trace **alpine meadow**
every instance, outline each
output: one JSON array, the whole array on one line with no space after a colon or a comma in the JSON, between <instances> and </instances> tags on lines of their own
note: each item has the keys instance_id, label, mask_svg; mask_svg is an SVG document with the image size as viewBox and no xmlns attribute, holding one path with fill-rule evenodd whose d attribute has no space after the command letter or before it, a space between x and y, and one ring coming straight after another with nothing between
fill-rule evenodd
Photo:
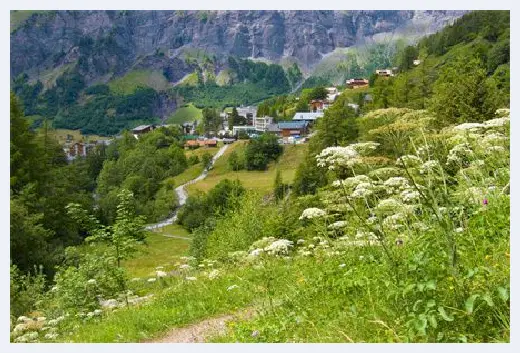
<instances>
[{"instance_id":1,"label":"alpine meadow","mask_svg":"<svg viewBox=\"0 0 520 353\"><path fill-rule=\"evenodd\" d=\"M203 11L42 11L12 10L10 32L10 343L170 343L185 342L268 343L510 343L510 11L386 11Z\"/></svg>"}]
</instances>

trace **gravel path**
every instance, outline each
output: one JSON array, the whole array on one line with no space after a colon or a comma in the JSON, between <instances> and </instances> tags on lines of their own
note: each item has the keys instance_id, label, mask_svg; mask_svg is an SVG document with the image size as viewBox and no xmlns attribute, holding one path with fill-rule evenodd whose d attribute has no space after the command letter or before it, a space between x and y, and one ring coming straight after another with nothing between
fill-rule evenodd
<instances>
[{"instance_id":1,"label":"gravel path","mask_svg":"<svg viewBox=\"0 0 520 353\"><path fill-rule=\"evenodd\" d=\"M177 194L178 202L178 206L170 217L158 223L149 225L144 228L147 230L151 230L164 227L168 225L172 224L176 221L179 208L185 204L188 196L186 191L185 186L195 183L206 178L211 168L214 164L216 160L224 154L227 149L229 145L226 144L218 150L218 152L214 155L212 159L209 167L204 169L202 173L198 177L187 182L186 183L175 188L175 193Z\"/></svg>"},{"instance_id":2,"label":"gravel path","mask_svg":"<svg viewBox=\"0 0 520 353\"><path fill-rule=\"evenodd\" d=\"M202 343L211 337L222 335L226 333L226 323L232 320L246 320L250 318L254 315L254 310L251 308L239 311L235 313L221 316L204 320L198 323L183 327L173 329L163 337L152 341L149 343Z\"/></svg>"}]
</instances>

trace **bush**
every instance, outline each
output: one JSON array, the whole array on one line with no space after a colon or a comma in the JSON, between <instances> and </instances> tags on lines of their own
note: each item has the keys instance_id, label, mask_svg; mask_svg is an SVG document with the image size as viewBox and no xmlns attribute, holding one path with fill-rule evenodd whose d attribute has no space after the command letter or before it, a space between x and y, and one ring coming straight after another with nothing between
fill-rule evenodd
<instances>
[{"instance_id":1,"label":"bush","mask_svg":"<svg viewBox=\"0 0 520 353\"><path fill-rule=\"evenodd\" d=\"M245 166L247 170L265 170L269 162L277 159L283 153L283 147L279 144L276 136L268 134L264 134L257 139L251 141L246 147L244 154L245 162Z\"/></svg>"}]
</instances>

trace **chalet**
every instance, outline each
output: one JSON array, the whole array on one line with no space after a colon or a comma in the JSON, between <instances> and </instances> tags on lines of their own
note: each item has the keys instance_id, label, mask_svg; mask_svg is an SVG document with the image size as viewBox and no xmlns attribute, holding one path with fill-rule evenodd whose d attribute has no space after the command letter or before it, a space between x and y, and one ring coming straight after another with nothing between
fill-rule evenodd
<instances>
[{"instance_id":1,"label":"chalet","mask_svg":"<svg viewBox=\"0 0 520 353\"><path fill-rule=\"evenodd\" d=\"M184 146L189 149L194 149L199 147L199 141L195 140L187 140Z\"/></svg>"},{"instance_id":2,"label":"chalet","mask_svg":"<svg viewBox=\"0 0 520 353\"><path fill-rule=\"evenodd\" d=\"M309 123L311 123L315 121L319 118L323 117L323 112L314 112L310 113L304 112L297 112L293 117L292 121L305 121Z\"/></svg>"},{"instance_id":3,"label":"chalet","mask_svg":"<svg viewBox=\"0 0 520 353\"><path fill-rule=\"evenodd\" d=\"M138 135L147 133L152 131L157 127L154 125L140 125L133 129L132 132L134 135Z\"/></svg>"},{"instance_id":4,"label":"chalet","mask_svg":"<svg viewBox=\"0 0 520 353\"><path fill-rule=\"evenodd\" d=\"M353 89L364 88L369 86L369 79L355 78L354 79L350 79L346 81L346 84L348 88Z\"/></svg>"},{"instance_id":5,"label":"chalet","mask_svg":"<svg viewBox=\"0 0 520 353\"><path fill-rule=\"evenodd\" d=\"M283 121L278 123L278 127L281 131L281 135L282 137L297 136L302 136L307 134L309 122L307 121Z\"/></svg>"},{"instance_id":6,"label":"chalet","mask_svg":"<svg viewBox=\"0 0 520 353\"><path fill-rule=\"evenodd\" d=\"M309 110L312 112L323 112L324 108L326 104L324 100L311 100L310 104L309 105Z\"/></svg>"},{"instance_id":7,"label":"chalet","mask_svg":"<svg viewBox=\"0 0 520 353\"><path fill-rule=\"evenodd\" d=\"M391 77L395 76L392 69L382 69L380 70L376 70L376 74L381 77Z\"/></svg>"},{"instance_id":8,"label":"chalet","mask_svg":"<svg viewBox=\"0 0 520 353\"><path fill-rule=\"evenodd\" d=\"M269 134L273 134L277 136L279 136L281 135L281 131L278 126L278 124L274 123L273 124L269 124L266 128L266 130L265 132Z\"/></svg>"},{"instance_id":9,"label":"chalet","mask_svg":"<svg viewBox=\"0 0 520 353\"><path fill-rule=\"evenodd\" d=\"M205 145L207 147L217 147L217 140L211 139L203 141L203 145Z\"/></svg>"},{"instance_id":10,"label":"chalet","mask_svg":"<svg viewBox=\"0 0 520 353\"><path fill-rule=\"evenodd\" d=\"M74 143L68 147L64 148L64 150L67 156L67 159L71 160L76 158L77 157L85 157L92 152L92 151L95 147L95 144L85 143L81 142L77 142L75 143Z\"/></svg>"}]
</instances>

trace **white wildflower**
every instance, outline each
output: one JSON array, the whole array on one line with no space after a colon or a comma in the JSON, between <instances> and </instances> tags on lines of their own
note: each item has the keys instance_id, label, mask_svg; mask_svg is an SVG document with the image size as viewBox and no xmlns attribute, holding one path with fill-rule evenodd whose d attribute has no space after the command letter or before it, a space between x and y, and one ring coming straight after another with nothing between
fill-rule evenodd
<instances>
[{"instance_id":1,"label":"white wildflower","mask_svg":"<svg viewBox=\"0 0 520 353\"><path fill-rule=\"evenodd\" d=\"M133 278L132 277L131 282L137 282L141 280L141 278Z\"/></svg>"},{"instance_id":2,"label":"white wildflower","mask_svg":"<svg viewBox=\"0 0 520 353\"><path fill-rule=\"evenodd\" d=\"M363 254L362 256L361 254L359 257L359 260L363 260L364 258Z\"/></svg>"},{"instance_id":3,"label":"white wildflower","mask_svg":"<svg viewBox=\"0 0 520 353\"><path fill-rule=\"evenodd\" d=\"M439 161L435 160L428 160L420 166L420 173L423 174L426 172L431 172L440 168L440 164Z\"/></svg>"},{"instance_id":4,"label":"white wildflower","mask_svg":"<svg viewBox=\"0 0 520 353\"><path fill-rule=\"evenodd\" d=\"M315 245L313 244L311 244L307 247L310 249L311 249L315 248Z\"/></svg>"},{"instance_id":5,"label":"white wildflower","mask_svg":"<svg viewBox=\"0 0 520 353\"><path fill-rule=\"evenodd\" d=\"M215 269L213 270L208 274L208 278L212 280L218 277L220 273L220 271Z\"/></svg>"},{"instance_id":6,"label":"white wildflower","mask_svg":"<svg viewBox=\"0 0 520 353\"><path fill-rule=\"evenodd\" d=\"M348 223L345 221L337 221L328 226L329 229L340 229L346 227Z\"/></svg>"},{"instance_id":7,"label":"white wildflower","mask_svg":"<svg viewBox=\"0 0 520 353\"><path fill-rule=\"evenodd\" d=\"M455 232L460 233L461 233L465 230L461 227L459 227L455 229Z\"/></svg>"},{"instance_id":8,"label":"white wildflower","mask_svg":"<svg viewBox=\"0 0 520 353\"><path fill-rule=\"evenodd\" d=\"M250 254L251 255L257 257L255 256L260 256L264 251L264 249L255 249L251 251Z\"/></svg>"},{"instance_id":9,"label":"white wildflower","mask_svg":"<svg viewBox=\"0 0 520 353\"><path fill-rule=\"evenodd\" d=\"M205 264L199 264L198 267L200 268L204 268L205 266Z\"/></svg>"},{"instance_id":10,"label":"white wildflower","mask_svg":"<svg viewBox=\"0 0 520 353\"><path fill-rule=\"evenodd\" d=\"M156 278L149 278L147 281L147 282L152 283L156 281Z\"/></svg>"},{"instance_id":11,"label":"white wildflower","mask_svg":"<svg viewBox=\"0 0 520 353\"><path fill-rule=\"evenodd\" d=\"M290 249L293 245L293 242L285 239L281 239L274 242L264 249L268 254L275 255L287 255Z\"/></svg>"},{"instance_id":12,"label":"white wildflower","mask_svg":"<svg viewBox=\"0 0 520 353\"><path fill-rule=\"evenodd\" d=\"M325 216L326 214L327 213L323 210L318 208L307 208L309 209L305 209L302 214L299 218L300 220L305 219L310 219Z\"/></svg>"},{"instance_id":13,"label":"white wildflower","mask_svg":"<svg viewBox=\"0 0 520 353\"><path fill-rule=\"evenodd\" d=\"M47 325L52 326L56 326L58 323L59 322L55 319L52 319L48 321L47 324Z\"/></svg>"},{"instance_id":14,"label":"white wildflower","mask_svg":"<svg viewBox=\"0 0 520 353\"><path fill-rule=\"evenodd\" d=\"M264 237L261 239L256 241L251 245L249 249L251 250L258 249L262 249L273 243L273 242L277 240L277 238L273 237Z\"/></svg>"},{"instance_id":15,"label":"white wildflower","mask_svg":"<svg viewBox=\"0 0 520 353\"><path fill-rule=\"evenodd\" d=\"M298 239L297 241L297 245L301 245L305 243L305 240L303 239Z\"/></svg>"},{"instance_id":16,"label":"white wildflower","mask_svg":"<svg viewBox=\"0 0 520 353\"><path fill-rule=\"evenodd\" d=\"M488 128L491 127L498 127L503 126L509 123L510 122L510 118L508 117L502 117L500 118L499 118L488 120L484 122L484 126Z\"/></svg>"},{"instance_id":17,"label":"white wildflower","mask_svg":"<svg viewBox=\"0 0 520 353\"><path fill-rule=\"evenodd\" d=\"M447 165L454 162L459 162L463 160L463 159L473 155L473 152L470 147L468 143L463 143L455 146L449 151L447 159Z\"/></svg>"},{"instance_id":18,"label":"white wildflower","mask_svg":"<svg viewBox=\"0 0 520 353\"><path fill-rule=\"evenodd\" d=\"M395 199L391 198L389 199L384 199L380 201L376 207L377 210L385 212L386 211L393 211L401 209L404 205L399 201Z\"/></svg>"},{"instance_id":19,"label":"white wildflower","mask_svg":"<svg viewBox=\"0 0 520 353\"><path fill-rule=\"evenodd\" d=\"M482 141L485 143L490 144L498 143L509 140L508 139L508 137L500 133L492 133L485 135Z\"/></svg>"},{"instance_id":20,"label":"white wildflower","mask_svg":"<svg viewBox=\"0 0 520 353\"><path fill-rule=\"evenodd\" d=\"M486 149L486 152L504 152L506 151L504 147L500 146L491 146Z\"/></svg>"},{"instance_id":21,"label":"white wildflower","mask_svg":"<svg viewBox=\"0 0 520 353\"><path fill-rule=\"evenodd\" d=\"M369 224L373 224L377 221L377 217L375 216L371 216L367 219L367 223Z\"/></svg>"},{"instance_id":22,"label":"white wildflower","mask_svg":"<svg viewBox=\"0 0 520 353\"><path fill-rule=\"evenodd\" d=\"M27 328L25 324L17 324L14 329L13 331L16 332L21 332L25 330L27 329L25 328Z\"/></svg>"},{"instance_id":23,"label":"white wildflower","mask_svg":"<svg viewBox=\"0 0 520 353\"><path fill-rule=\"evenodd\" d=\"M17 318L17 322L24 322L31 321L31 319L25 316L21 316Z\"/></svg>"},{"instance_id":24,"label":"white wildflower","mask_svg":"<svg viewBox=\"0 0 520 353\"><path fill-rule=\"evenodd\" d=\"M353 192L352 191L351 197L356 198L364 198L373 194L374 187L372 183L361 183L356 186L356 187Z\"/></svg>"},{"instance_id":25,"label":"white wildflower","mask_svg":"<svg viewBox=\"0 0 520 353\"><path fill-rule=\"evenodd\" d=\"M413 189L406 189L401 192L400 196L404 203L405 202L412 202L420 199L420 193L417 191Z\"/></svg>"},{"instance_id":26,"label":"white wildflower","mask_svg":"<svg viewBox=\"0 0 520 353\"><path fill-rule=\"evenodd\" d=\"M185 279L189 281L195 281L198 279L195 277L186 277Z\"/></svg>"},{"instance_id":27,"label":"white wildflower","mask_svg":"<svg viewBox=\"0 0 520 353\"><path fill-rule=\"evenodd\" d=\"M97 315L97 316L102 314L104 312L100 309L95 309L93 313L95 314L93 315Z\"/></svg>"},{"instance_id":28,"label":"white wildflower","mask_svg":"<svg viewBox=\"0 0 520 353\"><path fill-rule=\"evenodd\" d=\"M391 229L398 229L402 227L402 222L406 221L406 217L403 213L398 213L387 217L383 220L383 225Z\"/></svg>"},{"instance_id":29,"label":"white wildflower","mask_svg":"<svg viewBox=\"0 0 520 353\"><path fill-rule=\"evenodd\" d=\"M455 131L461 131L476 130L480 129L484 127L484 124L478 123L464 123L453 127L454 132Z\"/></svg>"},{"instance_id":30,"label":"white wildflower","mask_svg":"<svg viewBox=\"0 0 520 353\"><path fill-rule=\"evenodd\" d=\"M397 159L396 164L397 166L408 167L412 167L417 166L423 163L422 159L417 156L413 155L403 155Z\"/></svg>"},{"instance_id":31,"label":"white wildflower","mask_svg":"<svg viewBox=\"0 0 520 353\"><path fill-rule=\"evenodd\" d=\"M154 269L159 270L160 270L164 269L164 266L158 266Z\"/></svg>"},{"instance_id":32,"label":"white wildflower","mask_svg":"<svg viewBox=\"0 0 520 353\"><path fill-rule=\"evenodd\" d=\"M339 265L339 268L343 268L347 265L343 263Z\"/></svg>"},{"instance_id":33,"label":"white wildflower","mask_svg":"<svg viewBox=\"0 0 520 353\"><path fill-rule=\"evenodd\" d=\"M379 168L371 171L370 173L369 171L369 176L374 178L381 179L385 179L385 180L391 177L400 175L401 173L402 172L398 169L393 167L382 167L384 168Z\"/></svg>"},{"instance_id":34,"label":"white wildflower","mask_svg":"<svg viewBox=\"0 0 520 353\"><path fill-rule=\"evenodd\" d=\"M179 269L186 270L188 270L192 268L191 266L187 264L182 264L184 265L179 266Z\"/></svg>"},{"instance_id":35,"label":"white wildflower","mask_svg":"<svg viewBox=\"0 0 520 353\"><path fill-rule=\"evenodd\" d=\"M48 333L43 337L46 339L53 340L57 338L58 336L58 334L56 333Z\"/></svg>"},{"instance_id":36,"label":"white wildflower","mask_svg":"<svg viewBox=\"0 0 520 353\"><path fill-rule=\"evenodd\" d=\"M87 284L91 284L92 285L97 283L95 279L89 279L87 282Z\"/></svg>"},{"instance_id":37,"label":"white wildflower","mask_svg":"<svg viewBox=\"0 0 520 353\"><path fill-rule=\"evenodd\" d=\"M353 148L349 146L345 147L329 147L324 149L320 154L316 156L317 164L320 167L327 167L331 170L334 170L337 166L346 167L355 165L361 161L359 153Z\"/></svg>"},{"instance_id":38,"label":"white wildflower","mask_svg":"<svg viewBox=\"0 0 520 353\"><path fill-rule=\"evenodd\" d=\"M228 291L234 290L234 289L238 288L238 285L232 285L228 287L227 290Z\"/></svg>"},{"instance_id":39,"label":"white wildflower","mask_svg":"<svg viewBox=\"0 0 520 353\"><path fill-rule=\"evenodd\" d=\"M37 320L39 322L45 321L46 319L46 317L37 317L36 321Z\"/></svg>"},{"instance_id":40,"label":"white wildflower","mask_svg":"<svg viewBox=\"0 0 520 353\"><path fill-rule=\"evenodd\" d=\"M156 277L161 278L166 277L167 275L167 273L163 271L156 271Z\"/></svg>"},{"instance_id":41,"label":"white wildflower","mask_svg":"<svg viewBox=\"0 0 520 353\"><path fill-rule=\"evenodd\" d=\"M388 179L382 184L387 188L387 194L391 194L394 192L408 188L409 188L409 183L407 179L402 177L392 177Z\"/></svg>"}]
</instances>

